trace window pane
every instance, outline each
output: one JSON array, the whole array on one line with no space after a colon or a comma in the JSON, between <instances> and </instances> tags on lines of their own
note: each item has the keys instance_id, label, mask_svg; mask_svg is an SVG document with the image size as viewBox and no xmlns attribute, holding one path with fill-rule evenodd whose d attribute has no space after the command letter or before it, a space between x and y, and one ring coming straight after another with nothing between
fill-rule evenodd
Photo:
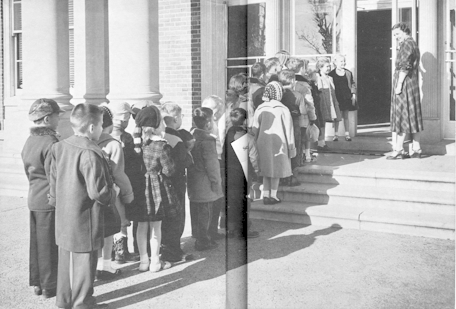
<instances>
[{"instance_id":1,"label":"window pane","mask_svg":"<svg viewBox=\"0 0 456 309\"><path fill-rule=\"evenodd\" d=\"M18 89L22 89L23 81L23 66L22 62L17 62L16 68L17 72L17 87Z\"/></svg>"},{"instance_id":2,"label":"window pane","mask_svg":"<svg viewBox=\"0 0 456 309\"><path fill-rule=\"evenodd\" d=\"M69 26L72 27L74 26L74 13L73 4L73 0L69 0L68 4L69 10Z\"/></svg>"},{"instance_id":3,"label":"window pane","mask_svg":"<svg viewBox=\"0 0 456 309\"><path fill-rule=\"evenodd\" d=\"M14 3L13 6L13 19L14 23L13 28L14 31L18 31L22 30L22 26L21 11L21 4L20 2L18 3Z\"/></svg>"},{"instance_id":4,"label":"window pane","mask_svg":"<svg viewBox=\"0 0 456 309\"><path fill-rule=\"evenodd\" d=\"M75 30L71 29L69 31L69 54L70 72L70 87L74 87L74 31Z\"/></svg>"},{"instance_id":5,"label":"window pane","mask_svg":"<svg viewBox=\"0 0 456 309\"><path fill-rule=\"evenodd\" d=\"M340 7L339 1L327 0L309 0L307 1L295 0L295 55L320 54L328 54L335 53L337 49L337 44L341 30L337 27L334 16L338 14Z\"/></svg>"},{"instance_id":6,"label":"window pane","mask_svg":"<svg viewBox=\"0 0 456 309\"><path fill-rule=\"evenodd\" d=\"M16 60L22 60L22 35L21 33L17 33L16 36L17 38L16 43L17 41L16 52Z\"/></svg>"}]
</instances>

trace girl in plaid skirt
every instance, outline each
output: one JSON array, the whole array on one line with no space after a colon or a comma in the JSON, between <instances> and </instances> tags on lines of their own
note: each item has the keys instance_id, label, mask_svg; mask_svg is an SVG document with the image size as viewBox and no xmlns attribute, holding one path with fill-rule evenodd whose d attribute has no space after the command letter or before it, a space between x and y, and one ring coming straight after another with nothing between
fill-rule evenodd
<instances>
[{"instance_id":1,"label":"girl in plaid skirt","mask_svg":"<svg viewBox=\"0 0 456 309\"><path fill-rule=\"evenodd\" d=\"M175 164L172 159L170 154L172 147L161 137L164 130L164 125L159 111L156 106L148 106L139 111L135 118L136 126L134 134L135 148L137 152L142 154L146 170L145 173L145 203L138 205L140 214L137 219L139 221L136 235L140 257L140 262L139 271L147 271L156 272L163 269L167 269L172 266L169 262L160 261L159 257L161 242L161 228L162 220L165 215L171 215L177 204L176 195L173 187L169 178L175 171ZM151 255L150 263L147 251L147 242L150 241ZM148 232L150 232L150 237L148 240Z\"/></svg>"}]
</instances>

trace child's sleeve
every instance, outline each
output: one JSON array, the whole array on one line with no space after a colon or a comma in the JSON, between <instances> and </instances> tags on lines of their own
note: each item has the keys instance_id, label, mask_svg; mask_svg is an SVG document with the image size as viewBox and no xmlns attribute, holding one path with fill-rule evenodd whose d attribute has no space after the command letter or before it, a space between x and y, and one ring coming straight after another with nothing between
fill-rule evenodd
<instances>
[{"instance_id":1,"label":"child's sleeve","mask_svg":"<svg viewBox=\"0 0 456 309\"><path fill-rule=\"evenodd\" d=\"M81 172L86 183L86 186L89 198L97 202L102 205L109 206L113 199L115 201L115 192L112 188L113 182L109 173L109 170L104 158L95 152L90 150L83 153L81 159L82 165Z\"/></svg>"},{"instance_id":2,"label":"child's sleeve","mask_svg":"<svg viewBox=\"0 0 456 309\"><path fill-rule=\"evenodd\" d=\"M256 143L253 137L250 136L248 140L249 142L249 158L252 165L256 173L260 172L259 171L258 157L258 153L256 145Z\"/></svg>"},{"instance_id":3,"label":"child's sleeve","mask_svg":"<svg viewBox=\"0 0 456 309\"><path fill-rule=\"evenodd\" d=\"M125 166L124 153L122 147L120 143L116 141L112 141L110 144L111 148L110 161L115 184L119 187L120 191L119 198L124 204L128 204L132 202L134 198L132 187L130 181L128 177L125 173Z\"/></svg>"},{"instance_id":4,"label":"child's sleeve","mask_svg":"<svg viewBox=\"0 0 456 309\"><path fill-rule=\"evenodd\" d=\"M346 74L350 76L349 84L351 87L350 86L351 92L352 94L356 94L357 93L357 89L356 84L354 80L353 73L350 71L349 70L350 74Z\"/></svg>"},{"instance_id":5,"label":"child's sleeve","mask_svg":"<svg viewBox=\"0 0 456 309\"><path fill-rule=\"evenodd\" d=\"M211 183L211 190L217 194L221 196L223 195L221 184L220 165L218 159L215 141L204 141L202 144L202 155L205 168L206 172Z\"/></svg>"},{"instance_id":6,"label":"child's sleeve","mask_svg":"<svg viewBox=\"0 0 456 309\"><path fill-rule=\"evenodd\" d=\"M176 155L175 156L174 161L176 162L180 162L181 166L185 168L189 167L193 164L193 160L191 155L187 150L183 142L179 142L175 145L174 150Z\"/></svg>"},{"instance_id":7,"label":"child's sleeve","mask_svg":"<svg viewBox=\"0 0 456 309\"><path fill-rule=\"evenodd\" d=\"M162 173L168 177L171 177L175 172L175 163L171 156L171 152L172 148L170 145L166 144L163 147L162 152L160 158L160 162L162 166Z\"/></svg>"},{"instance_id":8,"label":"child's sleeve","mask_svg":"<svg viewBox=\"0 0 456 309\"><path fill-rule=\"evenodd\" d=\"M56 180L56 169L55 162L56 164L54 147L52 147L49 155L49 159L47 167L48 168L48 172L47 172L49 183L49 187L50 189L48 198L49 200L49 205L53 206L54 208L56 205L56 196L55 192Z\"/></svg>"}]
</instances>

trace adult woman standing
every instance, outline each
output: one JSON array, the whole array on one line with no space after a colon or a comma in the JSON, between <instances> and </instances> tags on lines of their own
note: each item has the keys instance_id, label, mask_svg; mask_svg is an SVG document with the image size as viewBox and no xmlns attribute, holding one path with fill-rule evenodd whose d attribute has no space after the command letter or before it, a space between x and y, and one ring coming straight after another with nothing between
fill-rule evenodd
<instances>
[{"instance_id":1,"label":"adult woman standing","mask_svg":"<svg viewBox=\"0 0 456 309\"><path fill-rule=\"evenodd\" d=\"M421 158L420 133L423 129L420 94L418 76L418 69L420 54L417 44L410 35L411 31L405 23L397 23L392 28L393 37L397 40L399 47L395 64L391 104L391 125L393 149L392 155L386 158L391 160L408 158L410 156L403 150L403 145L406 133L411 133L413 136L412 152L410 157L417 158Z\"/></svg>"},{"instance_id":2,"label":"adult woman standing","mask_svg":"<svg viewBox=\"0 0 456 309\"><path fill-rule=\"evenodd\" d=\"M291 163L290 159L296 156L296 150L294 142L294 133L291 115L288 108L281 103L283 92L282 86L279 82L273 81L266 86L263 96L264 103L258 106L254 114L252 130L254 134L258 150L260 175L263 176L263 204L274 204L282 202L277 196L277 192L280 178L286 178L292 176Z\"/></svg>"}]
</instances>

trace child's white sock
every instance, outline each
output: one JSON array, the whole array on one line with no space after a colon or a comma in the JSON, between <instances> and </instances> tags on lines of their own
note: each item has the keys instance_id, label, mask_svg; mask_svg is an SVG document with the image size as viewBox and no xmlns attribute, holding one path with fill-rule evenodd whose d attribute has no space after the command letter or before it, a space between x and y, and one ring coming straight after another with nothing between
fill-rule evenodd
<instances>
[{"instance_id":1,"label":"child's white sock","mask_svg":"<svg viewBox=\"0 0 456 309\"><path fill-rule=\"evenodd\" d=\"M268 191L263 191L263 198L269 198L270 196L270 192Z\"/></svg>"},{"instance_id":2,"label":"child's white sock","mask_svg":"<svg viewBox=\"0 0 456 309\"><path fill-rule=\"evenodd\" d=\"M346 131L345 134L345 136L349 136L350 135L349 132Z\"/></svg>"},{"instance_id":3,"label":"child's white sock","mask_svg":"<svg viewBox=\"0 0 456 309\"><path fill-rule=\"evenodd\" d=\"M276 198L277 200L277 190L272 190L271 188L271 198Z\"/></svg>"},{"instance_id":4,"label":"child's white sock","mask_svg":"<svg viewBox=\"0 0 456 309\"><path fill-rule=\"evenodd\" d=\"M97 270L103 270L104 261L103 257L99 257L97 263Z\"/></svg>"},{"instance_id":5,"label":"child's white sock","mask_svg":"<svg viewBox=\"0 0 456 309\"><path fill-rule=\"evenodd\" d=\"M113 273L115 273L116 270L112 268L111 264L111 260L110 258L106 260L103 260L103 270L106 271Z\"/></svg>"},{"instance_id":6,"label":"child's white sock","mask_svg":"<svg viewBox=\"0 0 456 309\"><path fill-rule=\"evenodd\" d=\"M306 158L311 158L311 156L310 149L305 149L305 154Z\"/></svg>"}]
</instances>

